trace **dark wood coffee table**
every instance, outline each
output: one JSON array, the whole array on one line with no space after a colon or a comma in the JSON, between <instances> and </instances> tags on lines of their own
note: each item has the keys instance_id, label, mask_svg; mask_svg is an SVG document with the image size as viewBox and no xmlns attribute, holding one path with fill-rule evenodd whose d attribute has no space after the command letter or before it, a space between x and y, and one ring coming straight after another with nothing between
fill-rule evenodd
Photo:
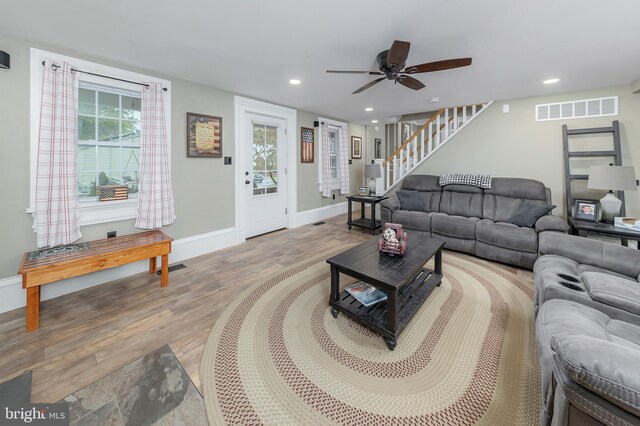
<instances>
[{"instance_id":1,"label":"dark wood coffee table","mask_svg":"<svg viewBox=\"0 0 640 426\"><path fill-rule=\"evenodd\" d=\"M442 249L444 242L431 238L426 234L413 230L409 236L406 254L402 257L391 257L386 254L379 254L377 247L377 237L356 246L327 260L331 267L331 293L329 302L334 317L342 312L384 337L389 349L393 350L397 343L397 338L435 287L440 285L442 278ZM379 288L387 294L387 300L368 307L361 304L345 290L340 293L339 273L350 276ZM435 266L432 271L424 266L435 255Z\"/></svg>"}]
</instances>

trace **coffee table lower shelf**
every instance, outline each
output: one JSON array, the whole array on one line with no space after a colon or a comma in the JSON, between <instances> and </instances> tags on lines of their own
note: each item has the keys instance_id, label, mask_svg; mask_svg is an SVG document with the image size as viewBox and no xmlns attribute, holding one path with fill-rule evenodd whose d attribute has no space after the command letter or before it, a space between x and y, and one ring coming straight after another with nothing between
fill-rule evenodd
<instances>
[{"instance_id":1,"label":"coffee table lower shelf","mask_svg":"<svg viewBox=\"0 0 640 426\"><path fill-rule=\"evenodd\" d=\"M432 269L423 268L421 272L409 283L403 286L396 296L393 290L387 291L381 288L387 295L387 300L367 307L362 304L344 289L337 301L329 300L333 316L337 317L339 312L342 312L383 337L391 351L395 348L398 337L435 287L440 286L443 274L437 274Z\"/></svg>"}]
</instances>

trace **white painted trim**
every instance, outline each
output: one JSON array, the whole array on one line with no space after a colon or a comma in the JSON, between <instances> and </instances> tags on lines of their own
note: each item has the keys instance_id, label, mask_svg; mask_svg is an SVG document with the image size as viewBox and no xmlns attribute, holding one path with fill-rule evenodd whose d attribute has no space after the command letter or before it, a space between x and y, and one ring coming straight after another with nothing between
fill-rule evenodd
<instances>
[{"instance_id":1,"label":"white painted trim","mask_svg":"<svg viewBox=\"0 0 640 426\"><path fill-rule=\"evenodd\" d=\"M48 58L60 63L67 62L81 70L115 77L132 81L143 82L156 81L168 89L164 94L165 108L165 121L167 129L167 136L169 163L171 168L171 98L172 94L171 81L147 75L125 70L42 50L31 48L30 53L30 186L29 207L25 210L35 218L35 199L36 169L40 111L40 99L44 69L42 62ZM103 223L135 218L137 210L137 200L131 200L127 202L119 202L79 204L80 226ZM139 85L122 82L105 83L110 80L82 73L82 82L92 83L103 86L113 86L139 93L141 90Z\"/></svg>"},{"instance_id":2,"label":"white painted trim","mask_svg":"<svg viewBox=\"0 0 640 426\"><path fill-rule=\"evenodd\" d=\"M68 279L58 282L45 285L42 289L42 301L60 296L139 273L148 271L148 262L145 260L89 274ZM172 252L169 258L170 263L176 263L235 245L236 228L228 228L175 240L172 244ZM0 313L26 306L26 294L22 287L21 276L14 276L0 280Z\"/></svg>"},{"instance_id":3,"label":"white painted trim","mask_svg":"<svg viewBox=\"0 0 640 426\"><path fill-rule=\"evenodd\" d=\"M234 96L235 138L235 155L236 159L235 176L235 215L236 243L244 242L246 238L245 233L244 215L245 207L244 187L246 178L244 166L246 158L244 139L246 131L246 124L245 120L246 114L254 114L283 119L286 123L287 165L287 201L288 207L287 228L294 228L297 209L297 146L298 136L297 121L297 110L238 96Z\"/></svg>"},{"instance_id":4,"label":"white painted trim","mask_svg":"<svg viewBox=\"0 0 640 426\"><path fill-rule=\"evenodd\" d=\"M347 202L340 203L304 211L296 213L296 227L307 225L342 214L347 213L348 207Z\"/></svg>"}]
</instances>

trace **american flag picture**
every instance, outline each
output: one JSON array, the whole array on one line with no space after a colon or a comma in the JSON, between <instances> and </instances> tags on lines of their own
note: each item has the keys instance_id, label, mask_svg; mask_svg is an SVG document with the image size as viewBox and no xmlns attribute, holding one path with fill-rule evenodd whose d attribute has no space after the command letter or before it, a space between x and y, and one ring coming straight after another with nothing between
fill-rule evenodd
<instances>
[{"instance_id":1,"label":"american flag picture","mask_svg":"<svg viewBox=\"0 0 640 426\"><path fill-rule=\"evenodd\" d=\"M314 163L314 129L312 128L301 127L301 163Z\"/></svg>"}]
</instances>

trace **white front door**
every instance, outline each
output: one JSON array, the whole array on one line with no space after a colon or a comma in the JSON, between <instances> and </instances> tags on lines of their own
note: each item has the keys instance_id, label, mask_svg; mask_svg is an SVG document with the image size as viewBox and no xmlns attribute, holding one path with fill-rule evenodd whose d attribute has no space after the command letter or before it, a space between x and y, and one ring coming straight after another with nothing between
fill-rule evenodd
<instances>
[{"instance_id":1,"label":"white front door","mask_svg":"<svg viewBox=\"0 0 640 426\"><path fill-rule=\"evenodd\" d=\"M246 238L285 228L287 224L287 179L286 175L287 167L287 151L285 133L285 120L252 114L247 114L246 144L245 185L246 193L245 214Z\"/></svg>"}]
</instances>

